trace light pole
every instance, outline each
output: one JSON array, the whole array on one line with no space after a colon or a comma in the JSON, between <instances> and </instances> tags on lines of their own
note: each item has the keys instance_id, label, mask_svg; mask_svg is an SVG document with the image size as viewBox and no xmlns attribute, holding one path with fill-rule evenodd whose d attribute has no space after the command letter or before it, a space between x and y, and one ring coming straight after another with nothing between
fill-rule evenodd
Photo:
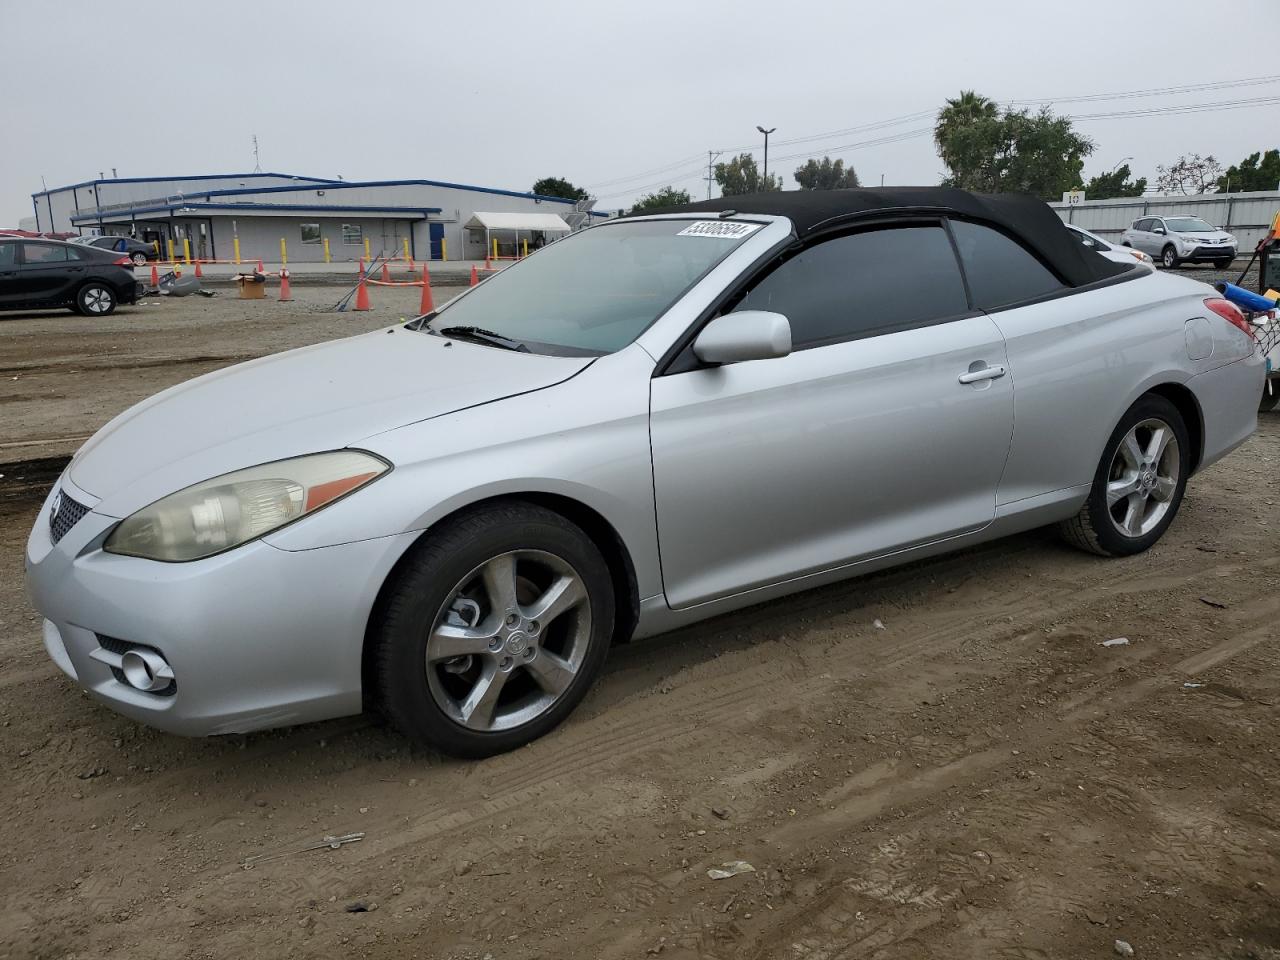
<instances>
[{"instance_id":1,"label":"light pole","mask_svg":"<svg viewBox=\"0 0 1280 960\"><path fill-rule=\"evenodd\" d=\"M1111 173L1114 174L1118 170L1119 166L1127 161L1134 159L1133 157L1124 157L1114 165Z\"/></svg>"},{"instance_id":2,"label":"light pole","mask_svg":"<svg viewBox=\"0 0 1280 960\"><path fill-rule=\"evenodd\" d=\"M763 172L762 180L767 184L768 178L768 138L770 134L774 132L776 128L771 128L766 130L763 126L758 125L757 130L764 135L764 149Z\"/></svg>"}]
</instances>

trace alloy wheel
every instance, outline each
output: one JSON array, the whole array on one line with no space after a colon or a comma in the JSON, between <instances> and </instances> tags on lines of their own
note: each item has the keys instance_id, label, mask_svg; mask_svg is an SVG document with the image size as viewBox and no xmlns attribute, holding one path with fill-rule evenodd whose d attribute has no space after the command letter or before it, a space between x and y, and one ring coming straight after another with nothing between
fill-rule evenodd
<instances>
[{"instance_id":1,"label":"alloy wheel","mask_svg":"<svg viewBox=\"0 0 1280 960\"><path fill-rule=\"evenodd\" d=\"M83 304L86 311L92 314L103 314L109 312L113 304L113 296L104 288L95 286L86 290L83 296Z\"/></svg>"},{"instance_id":2,"label":"alloy wheel","mask_svg":"<svg viewBox=\"0 0 1280 960\"><path fill-rule=\"evenodd\" d=\"M591 636L591 603L582 577L564 559L543 551L521 550L498 555L474 568L454 588L436 617L426 644L425 666L431 696L448 717L467 729L485 732L508 730L530 722L548 711L569 689L585 661Z\"/></svg>"},{"instance_id":3,"label":"alloy wheel","mask_svg":"<svg viewBox=\"0 0 1280 960\"><path fill-rule=\"evenodd\" d=\"M1178 487L1181 465L1178 441L1171 426L1158 418L1149 418L1140 422L1130 429L1121 441L1112 460L1106 492L1108 514L1117 531L1126 537L1138 538L1146 535L1158 525L1169 510Z\"/></svg>"},{"instance_id":4,"label":"alloy wheel","mask_svg":"<svg viewBox=\"0 0 1280 960\"><path fill-rule=\"evenodd\" d=\"M1176 251L1171 247L1166 247L1162 256L1162 265L1166 268L1173 269L1177 263Z\"/></svg>"}]
</instances>

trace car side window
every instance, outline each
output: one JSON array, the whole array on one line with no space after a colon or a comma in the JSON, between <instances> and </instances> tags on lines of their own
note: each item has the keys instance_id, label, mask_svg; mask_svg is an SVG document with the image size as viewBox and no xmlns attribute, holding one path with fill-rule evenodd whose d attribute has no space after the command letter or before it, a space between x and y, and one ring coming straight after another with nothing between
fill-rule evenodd
<instances>
[{"instance_id":1,"label":"car side window","mask_svg":"<svg viewBox=\"0 0 1280 960\"><path fill-rule=\"evenodd\" d=\"M68 260L66 247L53 244L25 243L23 253L24 260L27 265L40 265L64 262Z\"/></svg>"},{"instance_id":2,"label":"car side window","mask_svg":"<svg viewBox=\"0 0 1280 960\"><path fill-rule=\"evenodd\" d=\"M1148 230L1150 226L1150 220L1146 219L1139 219L1141 220L1135 221L1131 229L1138 232L1144 232Z\"/></svg>"},{"instance_id":3,"label":"car side window","mask_svg":"<svg viewBox=\"0 0 1280 960\"><path fill-rule=\"evenodd\" d=\"M962 221L953 221L952 227L975 306L984 309L993 309L1065 290L1065 285L1028 250L1006 235L986 226Z\"/></svg>"},{"instance_id":4,"label":"car side window","mask_svg":"<svg viewBox=\"0 0 1280 960\"><path fill-rule=\"evenodd\" d=\"M0 269L15 266L17 255L17 242L0 240Z\"/></svg>"},{"instance_id":5,"label":"car side window","mask_svg":"<svg viewBox=\"0 0 1280 960\"><path fill-rule=\"evenodd\" d=\"M1165 226L1163 221L1159 219L1154 219L1150 221L1149 231L1162 233L1165 232Z\"/></svg>"},{"instance_id":6,"label":"car side window","mask_svg":"<svg viewBox=\"0 0 1280 960\"><path fill-rule=\"evenodd\" d=\"M799 349L934 323L966 314L969 309L962 280L950 241L940 224L876 229L845 235L814 244L785 261L759 280L733 308L733 312L748 310L772 311L786 316L791 324L793 348Z\"/></svg>"}]
</instances>

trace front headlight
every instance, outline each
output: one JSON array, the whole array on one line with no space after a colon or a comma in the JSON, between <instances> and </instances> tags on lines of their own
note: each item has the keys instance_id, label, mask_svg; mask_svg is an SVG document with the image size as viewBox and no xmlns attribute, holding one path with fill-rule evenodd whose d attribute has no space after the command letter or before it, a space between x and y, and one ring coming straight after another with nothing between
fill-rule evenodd
<instances>
[{"instance_id":1,"label":"front headlight","mask_svg":"<svg viewBox=\"0 0 1280 960\"><path fill-rule=\"evenodd\" d=\"M244 469L193 485L145 507L120 523L105 542L105 552L171 562L191 561L214 555L262 536L324 506L369 483L390 469L390 465L370 453L343 450L278 461Z\"/></svg>"}]
</instances>

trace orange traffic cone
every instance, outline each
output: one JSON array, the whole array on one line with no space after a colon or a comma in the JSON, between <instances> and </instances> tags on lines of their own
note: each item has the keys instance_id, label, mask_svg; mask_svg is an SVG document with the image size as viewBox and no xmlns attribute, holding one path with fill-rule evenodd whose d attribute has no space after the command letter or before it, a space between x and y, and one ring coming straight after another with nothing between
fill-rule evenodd
<instances>
[{"instance_id":1,"label":"orange traffic cone","mask_svg":"<svg viewBox=\"0 0 1280 960\"><path fill-rule=\"evenodd\" d=\"M485 270L490 272L493 268L491 263L489 254L487 252L485 262Z\"/></svg>"},{"instance_id":2,"label":"orange traffic cone","mask_svg":"<svg viewBox=\"0 0 1280 960\"><path fill-rule=\"evenodd\" d=\"M365 279L362 274L357 290L356 303L354 310L358 312L363 312L371 310Z\"/></svg>"},{"instance_id":3,"label":"orange traffic cone","mask_svg":"<svg viewBox=\"0 0 1280 960\"><path fill-rule=\"evenodd\" d=\"M363 276L366 271L366 264L365 259L363 256L359 258L359 265L358 270L359 274Z\"/></svg>"},{"instance_id":4,"label":"orange traffic cone","mask_svg":"<svg viewBox=\"0 0 1280 960\"><path fill-rule=\"evenodd\" d=\"M384 261L381 272L381 279L383 283L390 282L390 276L388 263Z\"/></svg>"},{"instance_id":5,"label":"orange traffic cone","mask_svg":"<svg viewBox=\"0 0 1280 960\"><path fill-rule=\"evenodd\" d=\"M195 267L194 276L198 278L202 278L203 276L201 265L201 261L197 259L195 262Z\"/></svg>"},{"instance_id":6,"label":"orange traffic cone","mask_svg":"<svg viewBox=\"0 0 1280 960\"><path fill-rule=\"evenodd\" d=\"M259 274L265 274L263 261L260 258L257 262L256 271Z\"/></svg>"},{"instance_id":7,"label":"orange traffic cone","mask_svg":"<svg viewBox=\"0 0 1280 960\"><path fill-rule=\"evenodd\" d=\"M285 269L280 270L280 281L279 302L292 301L289 279L289 272Z\"/></svg>"},{"instance_id":8,"label":"orange traffic cone","mask_svg":"<svg viewBox=\"0 0 1280 960\"><path fill-rule=\"evenodd\" d=\"M470 279L470 283L469 285L473 287L478 285L479 280L476 266L473 264L471 268Z\"/></svg>"},{"instance_id":9,"label":"orange traffic cone","mask_svg":"<svg viewBox=\"0 0 1280 960\"><path fill-rule=\"evenodd\" d=\"M158 288L159 283L159 279L157 266L153 264L151 268L151 287Z\"/></svg>"},{"instance_id":10,"label":"orange traffic cone","mask_svg":"<svg viewBox=\"0 0 1280 960\"><path fill-rule=\"evenodd\" d=\"M422 289L419 314L424 315L434 312L434 306L433 299L430 287L430 279L427 266L424 262L422 273Z\"/></svg>"}]
</instances>

